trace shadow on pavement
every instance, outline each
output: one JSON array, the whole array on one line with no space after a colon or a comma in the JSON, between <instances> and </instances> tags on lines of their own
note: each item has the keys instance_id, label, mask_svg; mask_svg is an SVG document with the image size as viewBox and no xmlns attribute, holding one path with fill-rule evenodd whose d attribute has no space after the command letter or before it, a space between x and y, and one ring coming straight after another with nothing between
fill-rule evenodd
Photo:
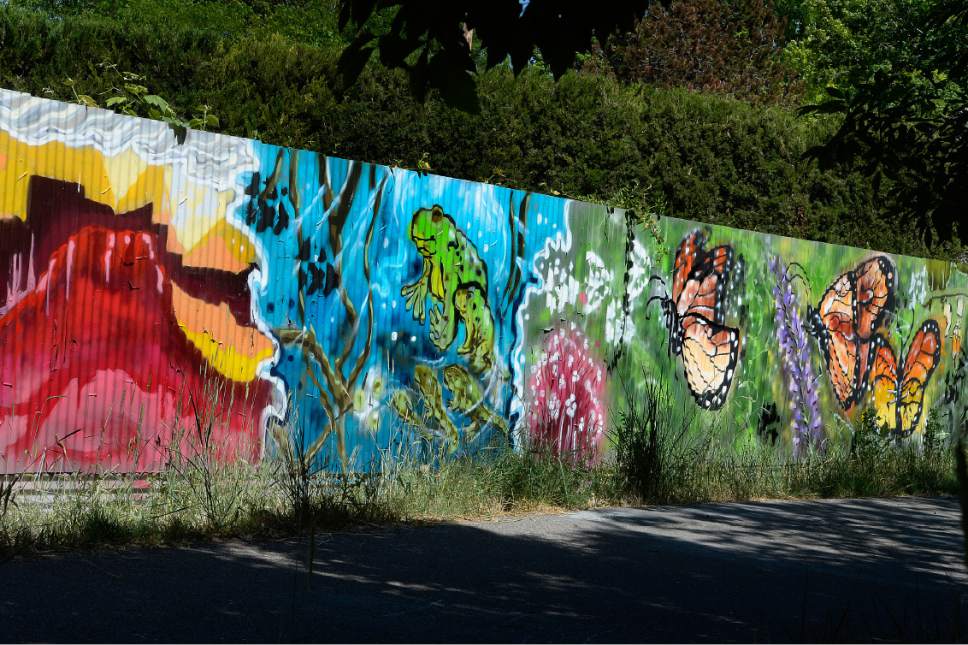
<instances>
[{"instance_id":1,"label":"shadow on pavement","mask_svg":"<svg viewBox=\"0 0 968 645\"><path fill-rule=\"evenodd\" d=\"M956 641L962 638L961 598L965 586L957 503L952 499L715 504L678 508L616 509L488 523L457 523L332 534L317 539L313 576L306 571L307 542L299 540L253 544L234 542L186 548L74 554L18 560L0 564L0 623L4 640L105 641L509 641L513 642L666 641L841 641L845 640Z\"/></svg>"}]
</instances>

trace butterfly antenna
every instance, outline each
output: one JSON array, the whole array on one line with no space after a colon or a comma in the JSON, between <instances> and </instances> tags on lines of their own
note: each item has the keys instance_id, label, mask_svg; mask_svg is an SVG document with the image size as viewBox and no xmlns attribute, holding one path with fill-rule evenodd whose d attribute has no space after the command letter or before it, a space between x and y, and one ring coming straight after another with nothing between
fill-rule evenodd
<instances>
[{"instance_id":1,"label":"butterfly antenna","mask_svg":"<svg viewBox=\"0 0 968 645\"><path fill-rule=\"evenodd\" d=\"M893 325L896 326L900 323L900 319L896 310L890 309L886 311L883 326L888 327Z\"/></svg>"},{"instance_id":2,"label":"butterfly antenna","mask_svg":"<svg viewBox=\"0 0 968 645\"><path fill-rule=\"evenodd\" d=\"M809 292L811 286L812 286L808 277L807 276L805 268L800 264L796 262L791 262L787 267L787 272L792 285L793 280L799 279ZM797 269L797 271L793 271L792 269Z\"/></svg>"},{"instance_id":3,"label":"butterfly antenna","mask_svg":"<svg viewBox=\"0 0 968 645\"><path fill-rule=\"evenodd\" d=\"M656 275L652 275L649 279L648 283L650 286L653 281L659 282L662 286L663 291L664 295L663 298L667 300L670 299L667 284L664 278L660 276Z\"/></svg>"},{"instance_id":4,"label":"butterfly antenna","mask_svg":"<svg viewBox=\"0 0 968 645\"><path fill-rule=\"evenodd\" d=\"M648 299L645 306L646 312L646 319L649 320L651 319L651 313L649 312L649 308L652 302L658 300L662 303L668 300L667 295L654 295Z\"/></svg>"},{"instance_id":5,"label":"butterfly antenna","mask_svg":"<svg viewBox=\"0 0 968 645\"><path fill-rule=\"evenodd\" d=\"M666 283L665 284L665 279L658 275L652 274L648 280L648 284L650 284L654 281L658 281L659 282L665 287Z\"/></svg>"},{"instance_id":6,"label":"butterfly antenna","mask_svg":"<svg viewBox=\"0 0 968 645\"><path fill-rule=\"evenodd\" d=\"M663 302L670 299L664 278L657 275L651 275L647 284L651 285L654 282L659 282L662 286L663 293L651 296L647 301L645 307L647 311L646 316L646 320L651 319L651 316L648 312L649 307L653 301L657 300Z\"/></svg>"},{"instance_id":7,"label":"butterfly antenna","mask_svg":"<svg viewBox=\"0 0 968 645\"><path fill-rule=\"evenodd\" d=\"M799 274L805 281L810 282L806 277L806 270L804 266L798 262L794 261L787 264L788 270L794 268L799 269Z\"/></svg>"}]
</instances>

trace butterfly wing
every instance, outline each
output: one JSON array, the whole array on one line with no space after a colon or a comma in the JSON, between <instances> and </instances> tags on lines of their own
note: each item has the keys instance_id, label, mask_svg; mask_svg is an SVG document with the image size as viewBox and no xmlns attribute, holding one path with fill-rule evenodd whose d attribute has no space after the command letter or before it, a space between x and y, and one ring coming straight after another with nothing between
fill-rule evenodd
<instances>
[{"instance_id":1,"label":"butterfly wing","mask_svg":"<svg viewBox=\"0 0 968 645\"><path fill-rule=\"evenodd\" d=\"M918 427L922 415L925 389L940 360L941 352L941 333L937 322L930 319L924 322L914 337L909 348L904 362L897 403L897 432L903 436L908 436Z\"/></svg>"},{"instance_id":2,"label":"butterfly wing","mask_svg":"<svg viewBox=\"0 0 968 645\"><path fill-rule=\"evenodd\" d=\"M704 317L690 314L680 319L683 329L681 355L688 387L698 405L706 409L719 409L725 401L729 391L738 360L740 345L739 330L711 322Z\"/></svg>"},{"instance_id":3,"label":"butterfly wing","mask_svg":"<svg viewBox=\"0 0 968 645\"><path fill-rule=\"evenodd\" d=\"M857 350L859 366L858 367L858 379L855 385L855 389L853 401L858 404L863 398L866 393L871 369L876 348L872 342L859 340L857 344Z\"/></svg>"},{"instance_id":4,"label":"butterfly wing","mask_svg":"<svg viewBox=\"0 0 968 645\"><path fill-rule=\"evenodd\" d=\"M676 252L673 270L672 300L677 303L688 280L692 274L698 256L703 253L703 247L705 243L705 236L700 229L696 229L685 237L681 242Z\"/></svg>"},{"instance_id":5,"label":"butterfly wing","mask_svg":"<svg viewBox=\"0 0 968 645\"><path fill-rule=\"evenodd\" d=\"M812 331L817 337L823 354L833 389L838 401L843 409L849 409L856 401L862 389L858 387L862 358L862 350L856 333L854 321L854 277L851 271L838 277L823 295L817 309L811 314L815 319ZM866 348L863 348L865 353L863 362L866 362Z\"/></svg>"},{"instance_id":6,"label":"butterfly wing","mask_svg":"<svg viewBox=\"0 0 968 645\"><path fill-rule=\"evenodd\" d=\"M874 355L871 373L871 386L878 425L894 428L897 422L898 380L898 374L896 356L893 349L884 337L876 335L871 343Z\"/></svg>"},{"instance_id":7,"label":"butterfly wing","mask_svg":"<svg viewBox=\"0 0 968 645\"><path fill-rule=\"evenodd\" d=\"M855 309L855 323L857 334L862 341L870 339L884 321L889 312L893 311L895 304L895 279L896 274L893 263L886 256L881 255L872 258L859 265L854 272L855 280L854 305Z\"/></svg>"},{"instance_id":8,"label":"butterfly wing","mask_svg":"<svg viewBox=\"0 0 968 645\"><path fill-rule=\"evenodd\" d=\"M688 386L698 405L707 409L719 409L725 401L738 363L740 341L738 329L725 326L724 292L733 264L733 249L726 244L707 251L703 249L706 239L702 231L697 229L684 238L677 251L674 266L672 298L675 308L675 319L679 327L676 334L676 352L681 356Z\"/></svg>"},{"instance_id":9,"label":"butterfly wing","mask_svg":"<svg viewBox=\"0 0 968 645\"><path fill-rule=\"evenodd\" d=\"M730 246L724 245L715 248L708 252L700 252L692 272L683 287L676 302L677 313L680 317L688 314L699 315L719 325L725 324L725 290L733 264L733 252Z\"/></svg>"},{"instance_id":10,"label":"butterfly wing","mask_svg":"<svg viewBox=\"0 0 968 645\"><path fill-rule=\"evenodd\" d=\"M674 268L672 297L676 307L676 312L680 317L690 313L703 316L720 325L724 324L725 311L723 294L733 266L733 251L731 246L727 245L718 246L708 251L703 248L706 240L704 234L698 229L683 239L677 252Z\"/></svg>"}]
</instances>

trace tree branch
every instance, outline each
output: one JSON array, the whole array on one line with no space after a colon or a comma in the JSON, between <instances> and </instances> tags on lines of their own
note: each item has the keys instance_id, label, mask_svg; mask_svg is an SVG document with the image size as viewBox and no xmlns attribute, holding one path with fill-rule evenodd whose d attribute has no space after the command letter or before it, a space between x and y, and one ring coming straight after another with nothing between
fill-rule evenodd
<instances>
[{"instance_id":1,"label":"tree branch","mask_svg":"<svg viewBox=\"0 0 968 645\"><path fill-rule=\"evenodd\" d=\"M367 306L367 333L364 347L355 364L348 380L349 386L353 387L369 356L372 338L374 313L372 287L370 279L369 249L371 244L376 221L378 216L387 179L386 175L382 181L375 197L372 212L373 212L366 236L363 255L364 275L368 285Z\"/></svg>"}]
</instances>

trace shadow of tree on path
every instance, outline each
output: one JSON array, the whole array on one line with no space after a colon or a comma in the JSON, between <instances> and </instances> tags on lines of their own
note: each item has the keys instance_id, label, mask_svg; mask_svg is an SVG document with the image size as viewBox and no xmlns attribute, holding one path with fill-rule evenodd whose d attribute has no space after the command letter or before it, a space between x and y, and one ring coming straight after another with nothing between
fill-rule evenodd
<instances>
[{"instance_id":1,"label":"shadow of tree on path","mask_svg":"<svg viewBox=\"0 0 968 645\"><path fill-rule=\"evenodd\" d=\"M306 542L298 540L253 544L236 541L185 548L86 553L17 560L0 565L0 619L7 640L284 641L456 641L461 642L790 641L873 640L956 641L962 638L960 608L966 576L961 564L957 501L914 499L723 504L647 509L616 509L479 524L455 523L326 534L317 539L314 575L305 573Z\"/></svg>"}]
</instances>

